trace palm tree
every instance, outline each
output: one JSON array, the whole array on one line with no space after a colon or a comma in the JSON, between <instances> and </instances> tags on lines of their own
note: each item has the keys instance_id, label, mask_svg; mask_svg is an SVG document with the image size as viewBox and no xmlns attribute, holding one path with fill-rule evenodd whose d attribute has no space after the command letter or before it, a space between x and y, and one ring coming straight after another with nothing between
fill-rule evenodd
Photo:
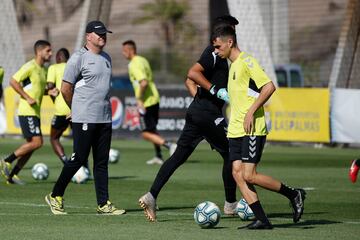
<instances>
[{"instance_id":1,"label":"palm tree","mask_svg":"<svg viewBox=\"0 0 360 240\"><path fill-rule=\"evenodd\" d=\"M162 49L161 72L167 72L169 68L168 66L169 55L173 46L177 40L177 35L181 32L184 34L191 32L193 32L194 28L193 24L190 23L185 20L186 13L188 12L190 8L188 2L184 0L180 2L175 0L154 0L154 2L142 4L140 8L143 12L143 16L135 19L133 23L138 24L146 23L152 21L158 22L162 33L162 37L164 44Z\"/></svg>"}]
</instances>

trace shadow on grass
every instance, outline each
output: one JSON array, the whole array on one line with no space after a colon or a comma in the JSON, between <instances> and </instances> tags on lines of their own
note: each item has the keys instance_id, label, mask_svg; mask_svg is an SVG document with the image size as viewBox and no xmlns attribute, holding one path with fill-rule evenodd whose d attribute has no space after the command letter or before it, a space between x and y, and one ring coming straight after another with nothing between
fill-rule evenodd
<instances>
[{"instance_id":1,"label":"shadow on grass","mask_svg":"<svg viewBox=\"0 0 360 240\"><path fill-rule=\"evenodd\" d=\"M308 229L312 229L319 225L323 225L338 224L343 223L338 221L333 221L321 219L317 220L305 220L298 223L294 223L278 224L273 224L274 228L297 228Z\"/></svg>"}]
</instances>

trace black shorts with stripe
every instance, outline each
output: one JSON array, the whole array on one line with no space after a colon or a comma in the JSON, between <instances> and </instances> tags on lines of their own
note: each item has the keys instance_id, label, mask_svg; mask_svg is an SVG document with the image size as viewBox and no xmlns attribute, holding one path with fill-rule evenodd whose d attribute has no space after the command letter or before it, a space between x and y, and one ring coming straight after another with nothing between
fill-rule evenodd
<instances>
[{"instance_id":1,"label":"black shorts with stripe","mask_svg":"<svg viewBox=\"0 0 360 240\"><path fill-rule=\"evenodd\" d=\"M36 116L19 116L19 121L22 132L23 135L25 139L28 139L35 136L42 136L40 120L41 119Z\"/></svg>"},{"instance_id":2,"label":"black shorts with stripe","mask_svg":"<svg viewBox=\"0 0 360 240\"><path fill-rule=\"evenodd\" d=\"M51 127L58 130L65 130L70 124L70 118L67 119L67 116L63 115L54 115L54 116L51 123Z\"/></svg>"},{"instance_id":3,"label":"black shorts with stripe","mask_svg":"<svg viewBox=\"0 0 360 240\"><path fill-rule=\"evenodd\" d=\"M266 140L266 136L242 136L244 137L234 138L229 138L230 160L231 161L241 160L243 162L248 163L252 163L256 164L260 162L263 150Z\"/></svg>"},{"instance_id":4,"label":"black shorts with stripe","mask_svg":"<svg viewBox=\"0 0 360 240\"><path fill-rule=\"evenodd\" d=\"M140 126L142 131L152 132L156 132L157 129L156 128L158 123L159 115L159 104L155 104L144 109L146 110L145 114L141 114L140 112Z\"/></svg>"}]
</instances>

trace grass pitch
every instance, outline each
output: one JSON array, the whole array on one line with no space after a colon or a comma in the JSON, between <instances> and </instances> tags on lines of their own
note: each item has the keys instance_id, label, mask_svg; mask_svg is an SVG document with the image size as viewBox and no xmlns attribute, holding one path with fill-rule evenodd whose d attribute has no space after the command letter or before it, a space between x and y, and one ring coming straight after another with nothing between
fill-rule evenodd
<instances>
[{"instance_id":1,"label":"grass pitch","mask_svg":"<svg viewBox=\"0 0 360 240\"><path fill-rule=\"evenodd\" d=\"M2 177L0 181L0 238L8 240L15 239L170 239L263 239L270 240L277 239L359 239L360 231L360 180L355 184L350 183L347 176L350 160L360 155L358 149L317 149L302 147L289 147L268 145L265 150L259 170L295 187L303 187L307 189L307 196L304 215L299 223L293 225L291 211L287 199L277 194L258 188L259 196L264 208L275 228L269 231L238 230L237 227L248 224L237 217L222 217L215 229L201 229L194 223L193 214L195 206L202 201L208 200L216 203L223 210L224 196L221 177L221 161L219 155L210 149L207 144L201 144L186 163L178 169L159 195L158 202L160 209L157 223L148 223L137 203L139 197L148 191L159 167L158 165L148 166L144 162L153 156L153 146L147 142L131 140L113 140L112 147L120 150L120 159L118 163L109 165L109 181L110 199L117 207L126 209L128 214L120 216L100 216L96 214L96 202L93 181L89 181L85 184L70 183L65 194L65 208L69 215L64 216L53 216L44 200L44 196L50 192L61 170L61 164L52 150L47 138L45 145L34 154L25 168L20 174L21 178L27 182L26 186L6 185ZM45 181L34 181L31 176L31 167L37 162L44 162L50 168L50 177ZM0 138L0 155L4 156L15 149L23 140ZM64 139L63 143L70 154L72 141Z\"/></svg>"}]
</instances>

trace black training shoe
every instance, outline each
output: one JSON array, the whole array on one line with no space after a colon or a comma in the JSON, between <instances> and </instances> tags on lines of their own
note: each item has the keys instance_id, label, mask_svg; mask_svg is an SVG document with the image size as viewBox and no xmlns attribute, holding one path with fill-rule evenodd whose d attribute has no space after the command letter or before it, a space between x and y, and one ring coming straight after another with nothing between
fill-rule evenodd
<instances>
[{"instance_id":1,"label":"black training shoe","mask_svg":"<svg viewBox=\"0 0 360 240\"><path fill-rule=\"evenodd\" d=\"M300 219L303 213L304 209L304 202L306 193L305 190L301 189L296 189L297 193L296 197L294 199L290 200L290 203L292 207L293 213L293 219L294 223L298 222Z\"/></svg>"},{"instance_id":2,"label":"black training shoe","mask_svg":"<svg viewBox=\"0 0 360 240\"><path fill-rule=\"evenodd\" d=\"M268 230L273 229L273 227L271 223L269 222L263 222L259 220L256 220L254 221L248 225L247 225L244 227L239 227L238 229L246 228L250 230Z\"/></svg>"}]
</instances>

